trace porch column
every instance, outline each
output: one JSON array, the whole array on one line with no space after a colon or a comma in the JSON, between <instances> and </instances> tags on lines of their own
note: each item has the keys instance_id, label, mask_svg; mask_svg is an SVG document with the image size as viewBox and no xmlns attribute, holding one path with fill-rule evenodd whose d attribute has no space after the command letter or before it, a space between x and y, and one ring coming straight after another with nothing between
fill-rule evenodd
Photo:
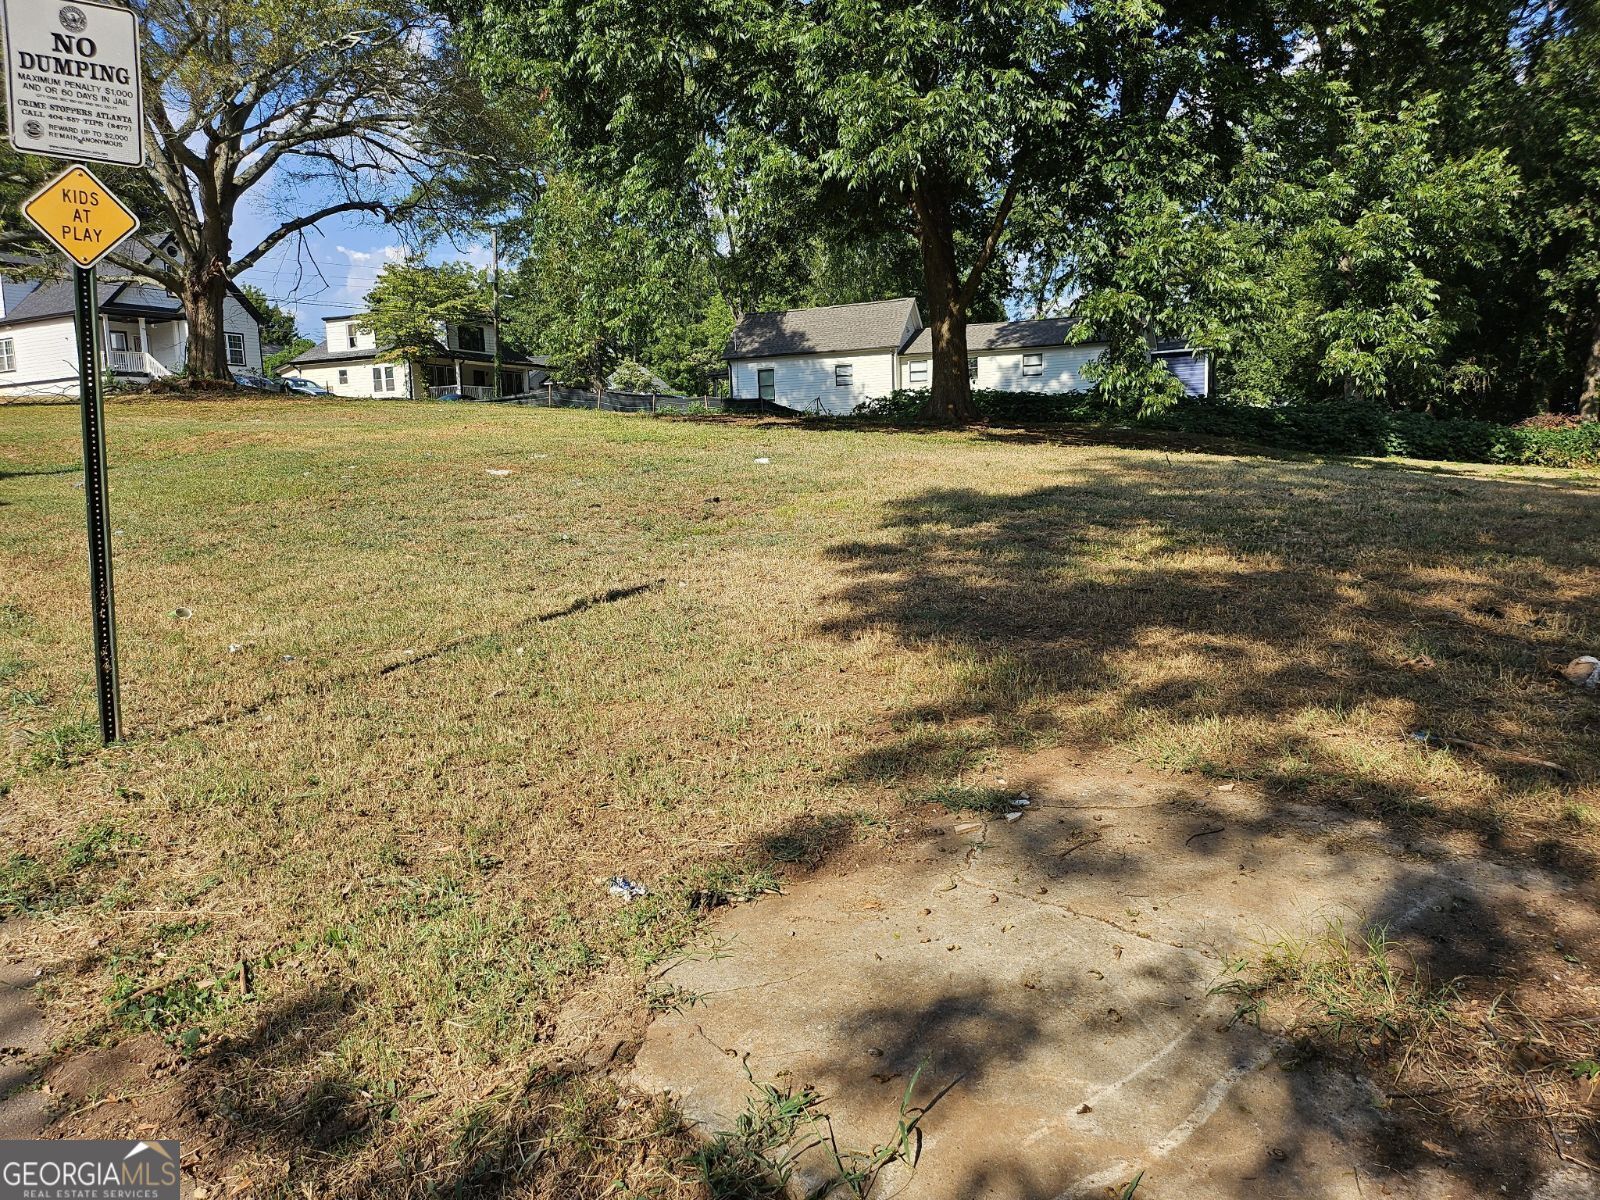
<instances>
[{"instance_id":1,"label":"porch column","mask_svg":"<svg viewBox=\"0 0 1600 1200\"><path fill-rule=\"evenodd\" d=\"M458 358L453 360L455 376L455 384L458 394L461 390L462 386L462 379L461 362Z\"/></svg>"},{"instance_id":2,"label":"porch column","mask_svg":"<svg viewBox=\"0 0 1600 1200\"><path fill-rule=\"evenodd\" d=\"M112 356L109 321L108 317L102 312L101 316L102 334L103 359L98 365L98 369L103 375L111 370L111 354Z\"/></svg>"},{"instance_id":3,"label":"porch column","mask_svg":"<svg viewBox=\"0 0 1600 1200\"><path fill-rule=\"evenodd\" d=\"M138 319L138 349L141 354L148 356L150 354L147 333L146 319L141 315Z\"/></svg>"}]
</instances>

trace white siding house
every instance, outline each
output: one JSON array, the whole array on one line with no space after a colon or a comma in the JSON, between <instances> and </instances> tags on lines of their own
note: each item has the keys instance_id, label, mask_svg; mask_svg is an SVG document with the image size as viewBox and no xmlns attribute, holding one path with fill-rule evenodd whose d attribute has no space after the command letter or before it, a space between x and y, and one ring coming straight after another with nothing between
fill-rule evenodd
<instances>
[{"instance_id":1,"label":"white siding house","mask_svg":"<svg viewBox=\"0 0 1600 1200\"><path fill-rule=\"evenodd\" d=\"M746 315L737 324L725 352L733 397L760 399L801 411L846 414L867 400L886 396L895 389L899 351L922 326L915 300L904 299Z\"/></svg>"},{"instance_id":2,"label":"white siding house","mask_svg":"<svg viewBox=\"0 0 1600 1200\"><path fill-rule=\"evenodd\" d=\"M362 313L324 318L324 340L286 365L281 374L315 382L337 395L361 398L425 398L456 393L484 400L495 394L493 373L497 331L492 322L444 326L435 352L418 365L379 358L382 352L373 333L364 327ZM501 395L518 395L541 387L548 375L544 360L529 355L508 343L501 347Z\"/></svg>"},{"instance_id":3,"label":"white siding house","mask_svg":"<svg viewBox=\"0 0 1600 1200\"><path fill-rule=\"evenodd\" d=\"M1085 370L1104 351L1104 344L1087 339L1088 327L1077 318L1064 318L968 324L969 376L975 389L1060 394L1089 391L1094 387ZM1210 393L1210 353L1179 342L1160 342L1151 355L1179 377L1189 395L1202 396ZM931 332L923 329L902 351L900 367L900 386L908 391L929 387L932 349Z\"/></svg>"},{"instance_id":4,"label":"white siding house","mask_svg":"<svg viewBox=\"0 0 1600 1200\"><path fill-rule=\"evenodd\" d=\"M747 315L738 322L726 350L732 396L746 400L757 398L804 412L846 414L868 400L887 397L894 389L918 391L931 387L932 332L924 328L914 299L905 299ZM968 324L969 377L975 389L1062 394L1092 390L1086 370L1105 348L1088 337L1088 325L1074 317ZM1179 342L1160 342L1150 352L1182 380L1189 395L1208 395L1210 390L1210 353Z\"/></svg>"},{"instance_id":5,"label":"white siding house","mask_svg":"<svg viewBox=\"0 0 1600 1200\"><path fill-rule=\"evenodd\" d=\"M73 289L69 282L33 283L0 274L0 393L19 395L72 395L78 391L77 356ZM189 330L179 301L159 286L140 281L102 278L99 284L101 333L107 368L115 377L141 383L178 372L185 365ZM262 320L241 294L231 290L224 299L223 326L230 366L240 371L262 371Z\"/></svg>"}]
</instances>

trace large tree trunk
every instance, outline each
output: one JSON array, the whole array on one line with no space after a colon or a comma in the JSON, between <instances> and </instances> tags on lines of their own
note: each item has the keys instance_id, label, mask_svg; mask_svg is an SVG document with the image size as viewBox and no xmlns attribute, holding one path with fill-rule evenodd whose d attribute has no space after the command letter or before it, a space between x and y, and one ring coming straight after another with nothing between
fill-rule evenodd
<instances>
[{"instance_id":1,"label":"large tree trunk","mask_svg":"<svg viewBox=\"0 0 1600 1200\"><path fill-rule=\"evenodd\" d=\"M189 331L186 358L186 371L191 384L232 380L226 361L223 308L226 291L225 281L220 278L208 280L191 278L186 283L183 300Z\"/></svg>"},{"instance_id":2,"label":"large tree trunk","mask_svg":"<svg viewBox=\"0 0 1600 1200\"><path fill-rule=\"evenodd\" d=\"M225 247L216 246L217 237L213 235L205 238L208 244L189 264L181 297L188 326L186 369L191 386L221 381L232 382L227 360L224 332L224 306L227 290Z\"/></svg>"},{"instance_id":3,"label":"large tree trunk","mask_svg":"<svg viewBox=\"0 0 1600 1200\"><path fill-rule=\"evenodd\" d=\"M917 218L932 341L931 393L922 413L928 421L945 424L967 424L978 417L971 395L966 334L966 314L953 237L953 217L948 197L935 185L920 182L913 190L912 204Z\"/></svg>"},{"instance_id":4,"label":"large tree trunk","mask_svg":"<svg viewBox=\"0 0 1600 1200\"><path fill-rule=\"evenodd\" d=\"M1600 314L1597 314L1591 333L1591 341L1579 399L1579 411L1584 416L1600 418Z\"/></svg>"}]
</instances>

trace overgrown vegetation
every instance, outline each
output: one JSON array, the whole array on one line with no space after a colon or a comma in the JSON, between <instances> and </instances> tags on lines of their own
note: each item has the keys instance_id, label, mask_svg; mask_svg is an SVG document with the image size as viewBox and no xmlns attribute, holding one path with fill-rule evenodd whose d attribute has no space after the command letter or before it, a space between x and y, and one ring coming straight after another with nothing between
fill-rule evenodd
<instances>
[{"instance_id":1,"label":"overgrown vegetation","mask_svg":"<svg viewBox=\"0 0 1600 1200\"><path fill-rule=\"evenodd\" d=\"M973 398L979 415L995 423L1025 425L1058 422L1133 424L1137 428L1231 438L1280 449L1317 453L1547 466L1564 468L1600 466L1600 420L1509 426L1481 420L1438 417L1366 403L1325 403L1260 407L1205 400L1187 400L1167 409L1129 418L1094 392L1056 397L1014 392L976 391ZM915 421L922 412L924 396L916 392L899 392L858 409L857 420L900 422Z\"/></svg>"}]
</instances>

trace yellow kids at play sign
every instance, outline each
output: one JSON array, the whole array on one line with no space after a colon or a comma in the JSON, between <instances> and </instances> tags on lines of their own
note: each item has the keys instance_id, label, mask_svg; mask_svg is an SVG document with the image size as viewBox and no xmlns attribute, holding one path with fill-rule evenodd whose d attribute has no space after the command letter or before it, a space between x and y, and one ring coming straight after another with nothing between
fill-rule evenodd
<instances>
[{"instance_id":1,"label":"yellow kids at play sign","mask_svg":"<svg viewBox=\"0 0 1600 1200\"><path fill-rule=\"evenodd\" d=\"M56 177L23 205L23 212L38 229L80 267L90 268L139 227L139 220L85 167L74 165Z\"/></svg>"}]
</instances>

